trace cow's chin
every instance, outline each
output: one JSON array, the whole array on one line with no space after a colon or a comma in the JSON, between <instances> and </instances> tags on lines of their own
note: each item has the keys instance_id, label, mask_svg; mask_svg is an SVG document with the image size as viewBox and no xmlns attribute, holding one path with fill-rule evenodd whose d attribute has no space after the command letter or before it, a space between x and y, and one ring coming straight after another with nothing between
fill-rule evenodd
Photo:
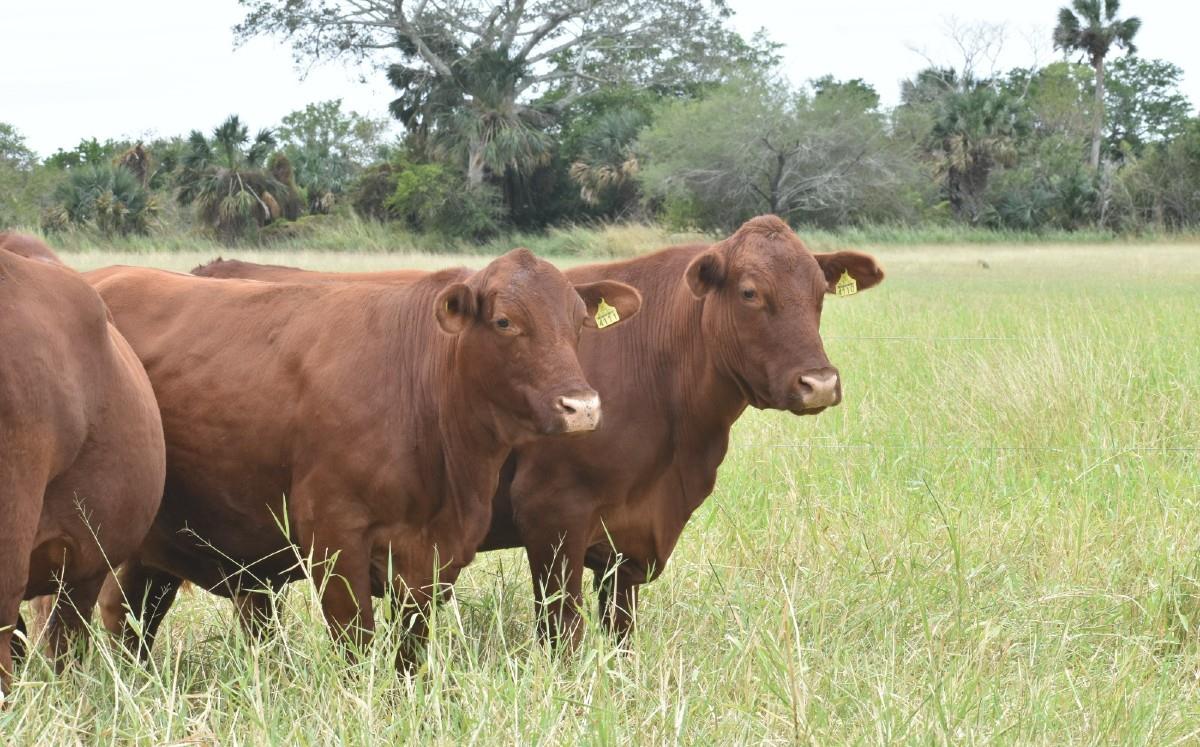
<instances>
[{"instance_id":1,"label":"cow's chin","mask_svg":"<svg viewBox=\"0 0 1200 747\"><path fill-rule=\"evenodd\" d=\"M824 406L808 408L803 407L799 403L795 403L793 406L786 408L787 411L799 416L808 416L820 414L830 406Z\"/></svg>"},{"instance_id":2,"label":"cow's chin","mask_svg":"<svg viewBox=\"0 0 1200 747\"><path fill-rule=\"evenodd\" d=\"M581 427L577 424L571 424L565 416L556 414L540 420L536 435L545 436L578 437L593 432L599 425L598 419L589 427Z\"/></svg>"},{"instance_id":3,"label":"cow's chin","mask_svg":"<svg viewBox=\"0 0 1200 747\"><path fill-rule=\"evenodd\" d=\"M571 437L583 435L592 432L594 428L585 429L571 428L566 417L561 413L554 411L541 412L536 410L527 417L512 421L518 426L510 429L510 433L514 438L514 443L525 443L542 437L555 436Z\"/></svg>"}]
</instances>

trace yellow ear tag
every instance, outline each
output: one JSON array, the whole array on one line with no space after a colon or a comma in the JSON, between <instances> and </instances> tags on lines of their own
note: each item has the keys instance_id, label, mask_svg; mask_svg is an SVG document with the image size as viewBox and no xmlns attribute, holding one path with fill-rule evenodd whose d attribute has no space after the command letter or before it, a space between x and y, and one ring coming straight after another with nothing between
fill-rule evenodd
<instances>
[{"instance_id":1,"label":"yellow ear tag","mask_svg":"<svg viewBox=\"0 0 1200 747\"><path fill-rule=\"evenodd\" d=\"M618 322L620 318L616 309L610 305L601 297L595 316L596 325L599 330Z\"/></svg>"},{"instance_id":2,"label":"yellow ear tag","mask_svg":"<svg viewBox=\"0 0 1200 747\"><path fill-rule=\"evenodd\" d=\"M842 275L835 286L835 292L838 297L844 297L854 295L858 292L856 280L849 275L848 271L844 270Z\"/></svg>"}]
</instances>

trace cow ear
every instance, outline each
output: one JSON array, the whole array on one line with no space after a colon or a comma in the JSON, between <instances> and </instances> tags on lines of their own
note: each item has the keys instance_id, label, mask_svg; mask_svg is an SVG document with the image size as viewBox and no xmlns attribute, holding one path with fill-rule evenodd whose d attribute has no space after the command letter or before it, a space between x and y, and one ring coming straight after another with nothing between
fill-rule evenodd
<instances>
[{"instance_id":1,"label":"cow ear","mask_svg":"<svg viewBox=\"0 0 1200 747\"><path fill-rule=\"evenodd\" d=\"M637 289L624 283L608 280L578 285L573 286L587 307L586 326L594 328L606 328L614 324L625 321L638 313L642 304L642 297ZM601 309L602 301L608 308ZM615 311L615 318L610 310Z\"/></svg>"},{"instance_id":2,"label":"cow ear","mask_svg":"<svg viewBox=\"0 0 1200 747\"><path fill-rule=\"evenodd\" d=\"M693 294L697 298L701 298L721 285L725 276L725 264L722 255L714 249L709 249L694 258L688 266L685 275L687 283Z\"/></svg>"},{"instance_id":3,"label":"cow ear","mask_svg":"<svg viewBox=\"0 0 1200 747\"><path fill-rule=\"evenodd\" d=\"M458 334L467 328L476 315L475 293L465 284L460 282L449 285L440 292L435 303L436 317L440 327L449 334Z\"/></svg>"},{"instance_id":4,"label":"cow ear","mask_svg":"<svg viewBox=\"0 0 1200 747\"><path fill-rule=\"evenodd\" d=\"M835 288L845 272L856 281L858 291L866 290L877 285L884 280L884 270L871 255L850 251L841 251L814 255L822 270L827 283L826 293L836 293Z\"/></svg>"}]
</instances>

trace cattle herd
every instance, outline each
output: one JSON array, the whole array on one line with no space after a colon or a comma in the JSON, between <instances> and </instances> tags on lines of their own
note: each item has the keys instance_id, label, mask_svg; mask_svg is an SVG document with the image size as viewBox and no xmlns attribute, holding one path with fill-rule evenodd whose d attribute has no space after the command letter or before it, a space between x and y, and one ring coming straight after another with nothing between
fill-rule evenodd
<instances>
[{"instance_id":1,"label":"cattle herd","mask_svg":"<svg viewBox=\"0 0 1200 747\"><path fill-rule=\"evenodd\" d=\"M36 238L0 233L0 689L9 692L14 662L26 643L20 602L43 596L48 650L58 663L98 602L106 629L144 657L182 582L229 598L250 635L269 634L274 589L305 576L316 584L329 630L340 641L364 645L373 631L372 597L390 594L410 625L396 665L409 667L423 638L425 613L480 550L521 547L530 563L540 637L569 647L579 637L584 568L593 571L603 626L622 637L632 628L639 586L662 571L690 515L712 492L733 424L747 406L813 415L841 401L841 380L823 350L819 325L824 298L868 289L884 279L874 258L857 252L811 253L781 219L762 215L717 244L669 247L635 259L560 270L520 248L481 268L341 274L218 260L184 274L128 266L74 273Z\"/></svg>"}]
</instances>

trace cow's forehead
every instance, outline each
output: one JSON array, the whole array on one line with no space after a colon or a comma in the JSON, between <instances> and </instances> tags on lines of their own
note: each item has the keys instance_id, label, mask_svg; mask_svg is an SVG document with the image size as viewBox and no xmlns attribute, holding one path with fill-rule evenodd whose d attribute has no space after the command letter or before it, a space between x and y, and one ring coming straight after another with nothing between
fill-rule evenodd
<instances>
[{"instance_id":1,"label":"cow's forehead","mask_svg":"<svg viewBox=\"0 0 1200 747\"><path fill-rule=\"evenodd\" d=\"M736 272L756 271L766 273L775 277L785 277L791 275L798 275L803 271L816 271L818 267L814 257L795 234L789 231L757 232L734 238L739 240L731 244L728 255L731 268Z\"/></svg>"},{"instance_id":2,"label":"cow's forehead","mask_svg":"<svg viewBox=\"0 0 1200 747\"><path fill-rule=\"evenodd\" d=\"M561 302L573 292L573 288L562 273L553 265L524 250L517 254L512 252L501 257L490 265L483 281L482 292L496 302L506 305L514 305L530 311L542 309L556 309L562 306Z\"/></svg>"}]
</instances>

